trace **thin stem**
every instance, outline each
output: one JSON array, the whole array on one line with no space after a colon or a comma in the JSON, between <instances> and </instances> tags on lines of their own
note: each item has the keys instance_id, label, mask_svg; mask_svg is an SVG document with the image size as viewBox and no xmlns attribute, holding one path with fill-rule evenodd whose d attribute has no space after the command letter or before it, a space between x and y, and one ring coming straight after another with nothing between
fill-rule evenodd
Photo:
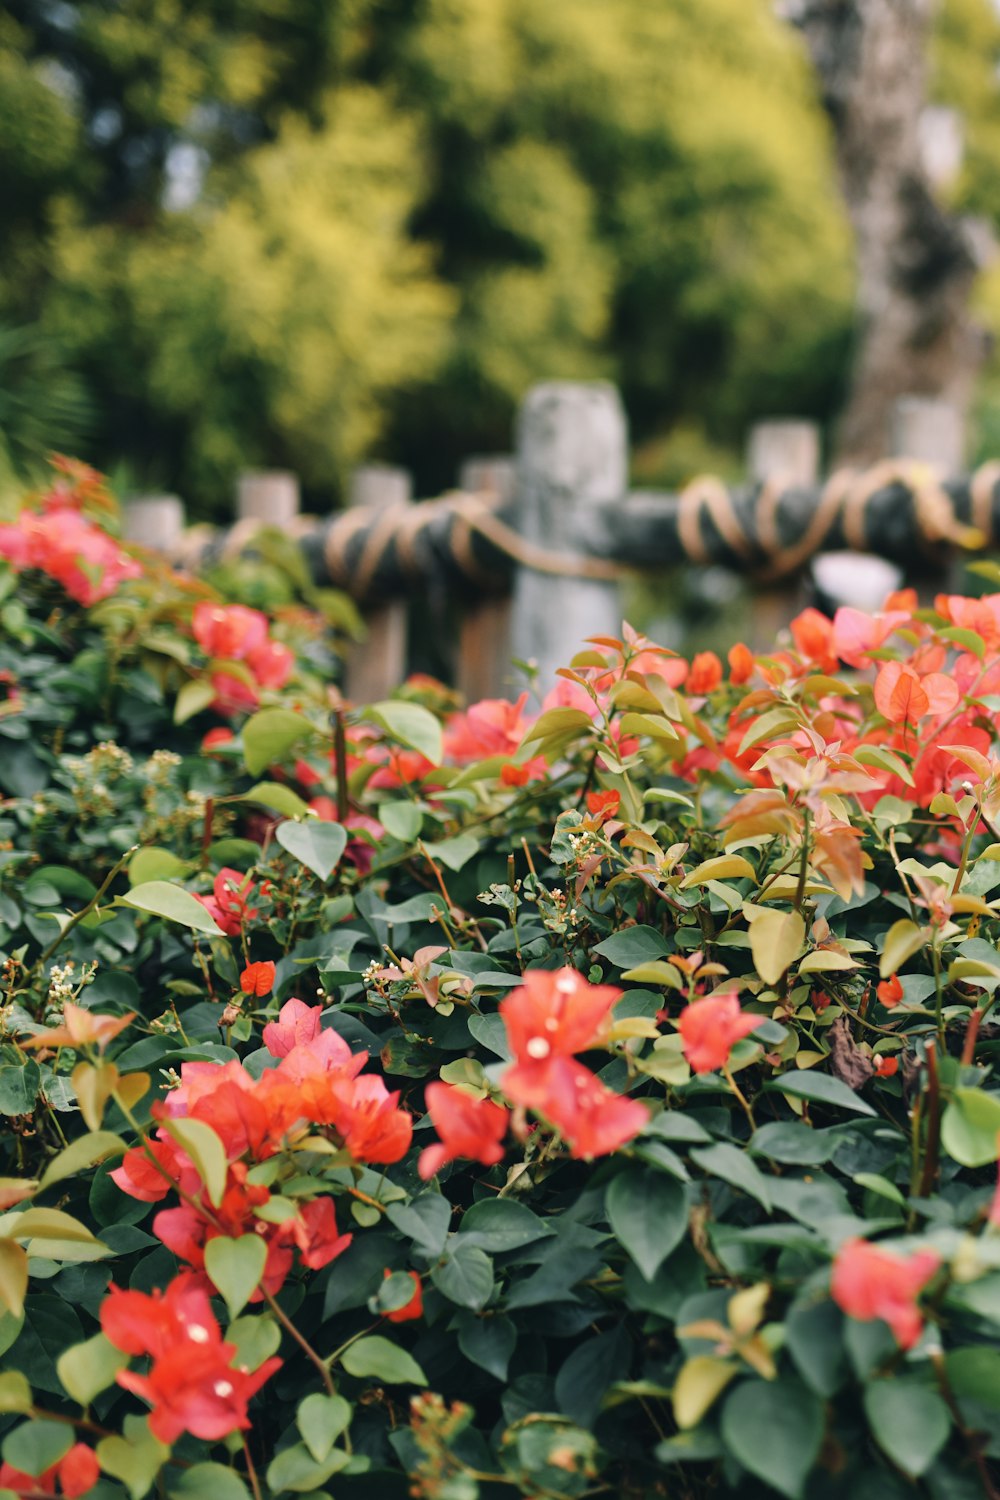
<instances>
[{"instance_id":1,"label":"thin stem","mask_svg":"<svg viewBox=\"0 0 1000 1500\"><path fill-rule=\"evenodd\" d=\"M731 1090L745 1113L752 1132L756 1131L756 1124L752 1109L746 1098L735 1081L728 1062L723 1065L722 1071Z\"/></svg>"},{"instance_id":2,"label":"thin stem","mask_svg":"<svg viewBox=\"0 0 1000 1500\"><path fill-rule=\"evenodd\" d=\"M271 1293L261 1286L260 1290L271 1311L288 1334L299 1346L306 1356L319 1372L328 1395L332 1396L336 1394L336 1388L326 1364L322 1358L300 1332L292 1321L281 1308Z\"/></svg>"},{"instance_id":3,"label":"thin stem","mask_svg":"<svg viewBox=\"0 0 1000 1500\"><path fill-rule=\"evenodd\" d=\"M243 1442L243 1450L247 1475L255 1500L262 1500L258 1476L253 1462L245 1432L242 1436Z\"/></svg>"},{"instance_id":4,"label":"thin stem","mask_svg":"<svg viewBox=\"0 0 1000 1500\"><path fill-rule=\"evenodd\" d=\"M73 915L41 955L38 963L42 968L72 930L99 904L100 900L127 862L140 846L138 844L131 847L110 870L99 889L86 905Z\"/></svg>"},{"instance_id":5,"label":"thin stem","mask_svg":"<svg viewBox=\"0 0 1000 1500\"><path fill-rule=\"evenodd\" d=\"M936 1046L933 1040L928 1040L924 1049L927 1068L928 1091L927 1132L923 1168L917 1196L927 1197L931 1190L938 1171L940 1128L940 1090Z\"/></svg>"}]
</instances>

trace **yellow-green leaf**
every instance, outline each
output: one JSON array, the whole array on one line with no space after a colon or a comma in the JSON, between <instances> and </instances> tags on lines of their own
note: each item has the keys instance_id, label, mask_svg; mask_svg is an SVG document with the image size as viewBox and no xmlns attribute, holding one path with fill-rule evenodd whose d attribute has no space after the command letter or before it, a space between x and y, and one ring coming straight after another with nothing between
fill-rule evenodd
<instances>
[{"instance_id":1,"label":"yellow-green leaf","mask_svg":"<svg viewBox=\"0 0 1000 1500\"><path fill-rule=\"evenodd\" d=\"M718 1397L738 1372L739 1366L734 1362L706 1355L697 1355L688 1359L682 1367L675 1382L672 1397L675 1421L682 1431L697 1426Z\"/></svg>"},{"instance_id":2,"label":"yellow-green leaf","mask_svg":"<svg viewBox=\"0 0 1000 1500\"><path fill-rule=\"evenodd\" d=\"M879 967L881 979L885 979L899 970L905 962L924 946L926 938L925 931L909 919L900 919L893 924L886 935Z\"/></svg>"},{"instance_id":3,"label":"yellow-green leaf","mask_svg":"<svg viewBox=\"0 0 1000 1500\"><path fill-rule=\"evenodd\" d=\"M126 1148L125 1142L114 1132L97 1130L76 1139L54 1157L45 1170L39 1186L43 1188L93 1166L111 1156L123 1154Z\"/></svg>"},{"instance_id":4,"label":"yellow-green leaf","mask_svg":"<svg viewBox=\"0 0 1000 1500\"><path fill-rule=\"evenodd\" d=\"M213 1206L220 1206L225 1189L228 1165L225 1149L218 1135L204 1122L188 1119L163 1119L162 1126L178 1144L189 1158L201 1177Z\"/></svg>"},{"instance_id":5,"label":"yellow-green leaf","mask_svg":"<svg viewBox=\"0 0 1000 1500\"><path fill-rule=\"evenodd\" d=\"M756 971L767 984L776 984L801 952L805 937L805 922L798 912L782 912L775 910L764 910L755 914L750 926L750 945Z\"/></svg>"},{"instance_id":6,"label":"yellow-green leaf","mask_svg":"<svg viewBox=\"0 0 1000 1500\"><path fill-rule=\"evenodd\" d=\"M730 854L712 858L704 862L686 876L682 883L682 888L706 883L711 880L720 880L748 878L756 882L756 871L747 859L737 854Z\"/></svg>"},{"instance_id":7,"label":"yellow-green leaf","mask_svg":"<svg viewBox=\"0 0 1000 1500\"><path fill-rule=\"evenodd\" d=\"M28 1269L27 1256L23 1248L9 1239L0 1238L0 1305L16 1317L22 1316L28 1281Z\"/></svg>"}]
</instances>

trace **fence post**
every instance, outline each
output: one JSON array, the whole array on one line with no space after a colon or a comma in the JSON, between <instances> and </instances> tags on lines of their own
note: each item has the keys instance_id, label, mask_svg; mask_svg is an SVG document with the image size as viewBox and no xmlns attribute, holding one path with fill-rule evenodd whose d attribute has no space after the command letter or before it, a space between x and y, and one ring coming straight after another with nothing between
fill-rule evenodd
<instances>
[{"instance_id":1,"label":"fence post","mask_svg":"<svg viewBox=\"0 0 1000 1500\"><path fill-rule=\"evenodd\" d=\"M525 539L555 557L586 554L588 544L607 532L609 506L623 499L627 489L628 455L626 419L617 390L608 383L551 382L534 387L522 402L517 425L517 466L518 530ZM517 567L513 593L512 647L514 657L537 662L539 690L543 693L554 685L556 668L566 665L589 635L620 635L622 620L619 584L615 579L562 575Z\"/></svg>"},{"instance_id":2,"label":"fence post","mask_svg":"<svg viewBox=\"0 0 1000 1500\"><path fill-rule=\"evenodd\" d=\"M820 465L820 436L818 424L800 419L763 420L751 426L747 443L747 465L750 482L766 485L770 482L780 486L808 487L817 483ZM798 578L790 578L787 583L755 588L751 612L752 646L759 650L771 650L780 631L786 628L801 606L801 585Z\"/></svg>"},{"instance_id":3,"label":"fence post","mask_svg":"<svg viewBox=\"0 0 1000 1500\"><path fill-rule=\"evenodd\" d=\"M126 541L137 543L169 556L173 554L184 531L185 515L183 502L175 495L141 496L129 501L123 506L123 535Z\"/></svg>"},{"instance_id":4,"label":"fence post","mask_svg":"<svg viewBox=\"0 0 1000 1500\"><path fill-rule=\"evenodd\" d=\"M511 677L511 625L512 603L510 593L483 595L463 603L459 631L459 650L456 668L456 687L468 702L502 695ZM459 488L466 492L489 495L502 503L512 501L516 491L516 471L514 458L504 455L468 458L460 467Z\"/></svg>"},{"instance_id":5,"label":"fence post","mask_svg":"<svg viewBox=\"0 0 1000 1500\"><path fill-rule=\"evenodd\" d=\"M792 419L770 419L755 423L750 429L747 445L747 466L750 477L754 482L781 481L789 485L805 487L814 484L818 478L820 463L820 437L818 424L811 421Z\"/></svg>"},{"instance_id":6,"label":"fence post","mask_svg":"<svg viewBox=\"0 0 1000 1500\"><path fill-rule=\"evenodd\" d=\"M297 476L289 472L280 471L242 472L237 481L237 520L253 520L284 530L294 523L300 511L300 491Z\"/></svg>"},{"instance_id":7,"label":"fence post","mask_svg":"<svg viewBox=\"0 0 1000 1500\"><path fill-rule=\"evenodd\" d=\"M931 465L944 477L955 476L964 470L966 444L963 418L957 406L945 400L910 395L901 397L895 402L891 416L890 447L891 456L915 460Z\"/></svg>"},{"instance_id":8,"label":"fence post","mask_svg":"<svg viewBox=\"0 0 1000 1500\"><path fill-rule=\"evenodd\" d=\"M405 679L408 653L407 600L402 598L365 612L366 639L349 649L345 666L344 695L355 703L381 702ZM412 503L412 482L410 474L404 469L381 465L365 465L352 472L348 500L350 508L362 508L370 513L372 520L386 512Z\"/></svg>"}]
</instances>

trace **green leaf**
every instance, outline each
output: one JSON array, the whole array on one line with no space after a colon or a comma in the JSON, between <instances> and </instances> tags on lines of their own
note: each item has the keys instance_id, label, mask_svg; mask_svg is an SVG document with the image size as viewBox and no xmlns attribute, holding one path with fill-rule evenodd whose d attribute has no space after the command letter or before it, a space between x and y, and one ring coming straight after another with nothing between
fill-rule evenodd
<instances>
[{"instance_id":1,"label":"green leaf","mask_svg":"<svg viewBox=\"0 0 1000 1500\"><path fill-rule=\"evenodd\" d=\"M32 1476L39 1476L65 1456L75 1440L72 1425L35 1418L11 1431L3 1440L2 1449L3 1460L14 1468Z\"/></svg>"},{"instance_id":2,"label":"green leaf","mask_svg":"<svg viewBox=\"0 0 1000 1500\"><path fill-rule=\"evenodd\" d=\"M383 1336L371 1335L358 1340L344 1352L341 1362L347 1373L359 1378L373 1377L394 1384L412 1384L425 1386L427 1381L423 1371L410 1354Z\"/></svg>"},{"instance_id":3,"label":"green leaf","mask_svg":"<svg viewBox=\"0 0 1000 1500\"><path fill-rule=\"evenodd\" d=\"M805 922L797 911L764 910L758 913L751 922L749 931L751 951L755 969L766 984L775 985L801 953L805 937Z\"/></svg>"},{"instance_id":4,"label":"green leaf","mask_svg":"<svg viewBox=\"0 0 1000 1500\"><path fill-rule=\"evenodd\" d=\"M236 1238L217 1236L209 1240L205 1247L205 1272L225 1300L230 1317L235 1319L257 1288L264 1273L267 1256L267 1246L261 1235L250 1233Z\"/></svg>"},{"instance_id":5,"label":"green leaf","mask_svg":"<svg viewBox=\"0 0 1000 1500\"><path fill-rule=\"evenodd\" d=\"M301 715L282 708L268 708L255 713L244 724L242 734L244 761L250 774L257 777L270 765L281 762L293 746L318 733L312 723Z\"/></svg>"},{"instance_id":6,"label":"green leaf","mask_svg":"<svg viewBox=\"0 0 1000 1500\"><path fill-rule=\"evenodd\" d=\"M843 1314L830 1300L825 1300L811 1305L807 1302L792 1306L786 1319L786 1346L806 1384L819 1396L829 1399L841 1388L847 1376L847 1362L842 1338Z\"/></svg>"},{"instance_id":7,"label":"green leaf","mask_svg":"<svg viewBox=\"0 0 1000 1500\"><path fill-rule=\"evenodd\" d=\"M423 823L424 809L410 801L395 801L381 804L378 809L378 816L389 835L408 845L415 841Z\"/></svg>"},{"instance_id":8,"label":"green leaf","mask_svg":"<svg viewBox=\"0 0 1000 1500\"><path fill-rule=\"evenodd\" d=\"M64 1351L57 1360L56 1368L60 1381L70 1396L83 1408L88 1407L96 1395L113 1384L118 1371L128 1364L128 1356L114 1347L101 1332L84 1342L73 1345Z\"/></svg>"},{"instance_id":9,"label":"green leaf","mask_svg":"<svg viewBox=\"0 0 1000 1500\"><path fill-rule=\"evenodd\" d=\"M184 878L195 866L193 862L183 860L167 849L155 847L144 847L135 852L128 864L128 875L130 883L133 887L156 881L170 881L176 878Z\"/></svg>"},{"instance_id":10,"label":"green leaf","mask_svg":"<svg viewBox=\"0 0 1000 1500\"><path fill-rule=\"evenodd\" d=\"M467 1209L461 1220L461 1238L463 1243L477 1245L494 1254L521 1248L553 1233L551 1226L524 1205L507 1198L484 1198Z\"/></svg>"},{"instance_id":11,"label":"green leaf","mask_svg":"<svg viewBox=\"0 0 1000 1500\"><path fill-rule=\"evenodd\" d=\"M517 1343L517 1331L513 1322L505 1316L479 1317L469 1311L460 1316L458 1328L458 1346L464 1357L501 1381L506 1382L509 1362Z\"/></svg>"},{"instance_id":12,"label":"green leaf","mask_svg":"<svg viewBox=\"0 0 1000 1500\"><path fill-rule=\"evenodd\" d=\"M427 852L438 862L455 872L460 871L479 851L479 842L472 834L460 834L454 837L425 845Z\"/></svg>"},{"instance_id":13,"label":"green leaf","mask_svg":"<svg viewBox=\"0 0 1000 1500\"><path fill-rule=\"evenodd\" d=\"M770 1212L771 1202L766 1179L749 1156L729 1142L717 1142L707 1147L693 1148L690 1153L692 1159L707 1174L721 1179L757 1200L766 1211Z\"/></svg>"},{"instance_id":14,"label":"green leaf","mask_svg":"<svg viewBox=\"0 0 1000 1500\"><path fill-rule=\"evenodd\" d=\"M818 1456L824 1432L823 1406L818 1398L799 1384L789 1380L771 1381L751 1380L741 1384L729 1395L722 1410L721 1429L724 1443L739 1463L789 1500L800 1500L806 1479Z\"/></svg>"},{"instance_id":15,"label":"green leaf","mask_svg":"<svg viewBox=\"0 0 1000 1500\"><path fill-rule=\"evenodd\" d=\"M854 758L863 765L874 766L898 777L911 787L915 785L909 766L899 755L883 746L865 745L854 751Z\"/></svg>"},{"instance_id":16,"label":"green leaf","mask_svg":"<svg viewBox=\"0 0 1000 1500\"><path fill-rule=\"evenodd\" d=\"M206 1461L195 1464L181 1472L170 1484L167 1491L170 1500L250 1500L248 1488L233 1469L216 1462Z\"/></svg>"},{"instance_id":17,"label":"green leaf","mask_svg":"<svg viewBox=\"0 0 1000 1500\"><path fill-rule=\"evenodd\" d=\"M174 724L181 725L209 707L215 699L216 691L211 681L201 678L186 681L178 692L174 710Z\"/></svg>"},{"instance_id":18,"label":"green leaf","mask_svg":"<svg viewBox=\"0 0 1000 1500\"><path fill-rule=\"evenodd\" d=\"M296 1424L315 1463L323 1463L327 1458L336 1440L349 1425L353 1414L350 1404L338 1395L330 1396L317 1392L306 1397L299 1405L296 1416Z\"/></svg>"},{"instance_id":19,"label":"green leaf","mask_svg":"<svg viewBox=\"0 0 1000 1500\"><path fill-rule=\"evenodd\" d=\"M324 1461L317 1464L305 1444L300 1443L284 1449L272 1460L267 1470L267 1483L272 1491L290 1490L294 1492L311 1492L316 1490L350 1461L349 1456L344 1450L332 1449Z\"/></svg>"},{"instance_id":20,"label":"green leaf","mask_svg":"<svg viewBox=\"0 0 1000 1500\"><path fill-rule=\"evenodd\" d=\"M491 1258L480 1248L466 1244L459 1237L452 1241L453 1248L447 1258L431 1270L431 1280L441 1293L458 1306L480 1311L490 1298L494 1284L493 1264Z\"/></svg>"},{"instance_id":21,"label":"green leaf","mask_svg":"<svg viewBox=\"0 0 1000 1500\"><path fill-rule=\"evenodd\" d=\"M348 832L341 823L317 821L303 823L286 821L278 825L275 834L276 841L323 881L327 880L342 856L348 841Z\"/></svg>"},{"instance_id":22,"label":"green leaf","mask_svg":"<svg viewBox=\"0 0 1000 1500\"><path fill-rule=\"evenodd\" d=\"M41 1087L41 1074L39 1065L30 1057L24 1062L0 1068L0 1116L28 1115L32 1113Z\"/></svg>"},{"instance_id":23,"label":"green leaf","mask_svg":"<svg viewBox=\"0 0 1000 1500\"><path fill-rule=\"evenodd\" d=\"M945 1150L954 1160L967 1167L980 1167L995 1162L1000 1154L1000 1097L975 1088L956 1088L943 1114L941 1126L941 1141Z\"/></svg>"},{"instance_id":24,"label":"green leaf","mask_svg":"<svg viewBox=\"0 0 1000 1500\"><path fill-rule=\"evenodd\" d=\"M191 930L221 936L222 932L205 907L190 893L182 887L166 881L154 880L132 888L128 893L115 899L117 904L123 904L178 923Z\"/></svg>"},{"instance_id":25,"label":"green leaf","mask_svg":"<svg viewBox=\"0 0 1000 1500\"><path fill-rule=\"evenodd\" d=\"M236 1366L242 1366L252 1373L268 1358L275 1354L280 1346L281 1334L279 1327L272 1317L259 1313L241 1317L231 1322L226 1332L226 1341L236 1345L237 1353L233 1361Z\"/></svg>"},{"instance_id":26,"label":"green leaf","mask_svg":"<svg viewBox=\"0 0 1000 1500\"><path fill-rule=\"evenodd\" d=\"M366 710L366 716L382 727L391 738L421 753L435 766L440 765L443 758L443 737L441 722L428 710L417 704L392 700L386 700L375 704Z\"/></svg>"},{"instance_id":27,"label":"green leaf","mask_svg":"<svg viewBox=\"0 0 1000 1500\"><path fill-rule=\"evenodd\" d=\"M408 1203L392 1203L387 1206L386 1215L390 1223L428 1255L436 1258L443 1249L450 1224L452 1209L450 1202L440 1193L426 1191Z\"/></svg>"},{"instance_id":28,"label":"green leaf","mask_svg":"<svg viewBox=\"0 0 1000 1500\"><path fill-rule=\"evenodd\" d=\"M228 1165L225 1149L217 1134L205 1123L197 1120L164 1118L161 1122L161 1128L165 1129L189 1157L205 1184L211 1203L217 1208L221 1203L227 1179Z\"/></svg>"},{"instance_id":29,"label":"green leaf","mask_svg":"<svg viewBox=\"0 0 1000 1500\"><path fill-rule=\"evenodd\" d=\"M887 933L883 945L879 968L880 976L883 980L899 970L905 962L922 948L925 942L925 931L909 919L901 919L892 924Z\"/></svg>"},{"instance_id":30,"label":"green leaf","mask_svg":"<svg viewBox=\"0 0 1000 1500\"><path fill-rule=\"evenodd\" d=\"M671 951L671 946L659 931L647 926L637 925L613 934L594 947L593 952L605 958L616 967L623 970L637 967L664 957Z\"/></svg>"},{"instance_id":31,"label":"green leaf","mask_svg":"<svg viewBox=\"0 0 1000 1500\"><path fill-rule=\"evenodd\" d=\"M253 786L249 791L243 794L239 800L264 807L286 818L305 818L309 816L310 810L307 803L288 786L272 781L262 781Z\"/></svg>"},{"instance_id":32,"label":"green leaf","mask_svg":"<svg viewBox=\"0 0 1000 1500\"><path fill-rule=\"evenodd\" d=\"M687 1195L680 1183L652 1169L629 1168L617 1174L608 1187L605 1200L609 1221L616 1237L632 1258L645 1280L651 1283L659 1267L685 1236L688 1226Z\"/></svg>"},{"instance_id":33,"label":"green leaf","mask_svg":"<svg viewBox=\"0 0 1000 1500\"><path fill-rule=\"evenodd\" d=\"M917 1478L928 1469L947 1441L951 1427L951 1417L942 1398L918 1379L897 1374L890 1379L879 1380L865 1387L863 1401L870 1429L879 1445L894 1464L911 1478Z\"/></svg>"},{"instance_id":34,"label":"green leaf","mask_svg":"<svg viewBox=\"0 0 1000 1500\"><path fill-rule=\"evenodd\" d=\"M170 1452L169 1446L160 1442L149 1430L147 1417L134 1415L125 1416L122 1436L115 1435L101 1440L95 1450L102 1470L125 1485L133 1500L139 1500L149 1489Z\"/></svg>"},{"instance_id":35,"label":"green leaf","mask_svg":"<svg viewBox=\"0 0 1000 1500\"><path fill-rule=\"evenodd\" d=\"M0 1414L22 1414L30 1410L33 1403L31 1387L25 1376L20 1371L15 1370L0 1374Z\"/></svg>"},{"instance_id":36,"label":"green leaf","mask_svg":"<svg viewBox=\"0 0 1000 1500\"><path fill-rule=\"evenodd\" d=\"M865 1115L874 1116L877 1112L847 1085L839 1079L810 1070L788 1071L765 1082L763 1088L769 1091L778 1091L790 1096Z\"/></svg>"},{"instance_id":37,"label":"green leaf","mask_svg":"<svg viewBox=\"0 0 1000 1500\"><path fill-rule=\"evenodd\" d=\"M954 1350L945 1356L945 1361L948 1383L953 1393L960 1398L972 1399L995 1410L1000 1410L1000 1350L991 1345L977 1345Z\"/></svg>"},{"instance_id":38,"label":"green leaf","mask_svg":"<svg viewBox=\"0 0 1000 1500\"><path fill-rule=\"evenodd\" d=\"M110 1157L124 1154L126 1143L117 1135L112 1132L100 1130L91 1132L74 1140L50 1161L40 1182L40 1190L87 1169Z\"/></svg>"}]
</instances>

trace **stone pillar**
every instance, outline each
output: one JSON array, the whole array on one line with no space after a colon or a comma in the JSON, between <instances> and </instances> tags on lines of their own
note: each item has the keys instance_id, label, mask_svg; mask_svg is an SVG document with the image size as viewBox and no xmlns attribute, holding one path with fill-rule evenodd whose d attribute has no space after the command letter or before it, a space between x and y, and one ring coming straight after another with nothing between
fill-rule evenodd
<instances>
[{"instance_id":1,"label":"stone pillar","mask_svg":"<svg viewBox=\"0 0 1000 1500\"><path fill-rule=\"evenodd\" d=\"M293 473L279 471L245 472L239 476L237 486L237 520L254 520L285 531L299 515L300 503L299 481Z\"/></svg>"},{"instance_id":2,"label":"stone pillar","mask_svg":"<svg viewBox=\"0 0 1000 1500\"><path fill-rule=\"evenodd\" d=\"M468 703L489 697L511 696L513 678L511 636L512 603L510 594L485 594L463 604L455 685ZM464 492L491 496L501 504L513 502L516 491L516 462L509 454L470 458L462 464L459 475L459 488Z\"/></svg>"},{"instance_id":3,"label":"stone pillar","mask_svg":"<svg viewBox=\"0 0 1000 1500\"><path fill-rule=\"evenodd\" d=\"M759 421L750 428L747 445L747 466L750 478L757 481L776 480L790 486L805 487L812 485L817 481L820 465L820 434L818 424L811 421L792 419Z\"/></svg>"},{"instance_id":4,"label":"stone pillar","mask_svg":"<svg viewBox=\"0 0 1000 1500\"><path fill-rule=\"evenodd\" d=\"M354 703L381 702L405 679L408 655L407 600L401 597L364 611L366 639L350 648L347 657L345 675L345 696ZM351 476L349 491L349 507L365 509L373 522L388 511L406 507L412 503L412 480L407 470L381 465L368 465L356 469Z\"/></svg>"},{"instance_id":5,"label":"stone pillar","mask_svg":"<svg viewBox=\"0 0 1000 1500\"><path fill-rule=\"evenodd\" d=\"M627 422L617 390L607 383L552 382L532 388L522 404L517 425L517 528L524 538L555 557L579 556L607 529L609 509L626 495L628 476ZM556 683L555 672L583 647L584 638L598 634L620 636L622 621L619 585L614 580L558 575L518 566L513 593L512 649L514 657L535 662L539 668L538 687L543 694Z\"/></svg>"},{"instance_id":6,"label":"stone pillar","mask_svg":"<svg viewBox=\"0 0 1000 1500\"><path fill-rule=\"evenodd\" d=\"M175 495L141 496L128 502L123 507L123 534L126 541L138 543L169 556L173 556L184 530L185 515L183 502Z\"/></svg>"},{"instance_id":7,"label":"stone pillar","mask_svg":"<svg viewBox=\"0 0 1000 1500\"><path fill-rule=\"evenodd\" d=\"M909 395L898 398L893 408L891 421L890 448L892 456L911 459L930 465L946 478L960 474L965 468L966 438L963 418L957 407L945 400Z\"/></svg>"}]
</instances>

